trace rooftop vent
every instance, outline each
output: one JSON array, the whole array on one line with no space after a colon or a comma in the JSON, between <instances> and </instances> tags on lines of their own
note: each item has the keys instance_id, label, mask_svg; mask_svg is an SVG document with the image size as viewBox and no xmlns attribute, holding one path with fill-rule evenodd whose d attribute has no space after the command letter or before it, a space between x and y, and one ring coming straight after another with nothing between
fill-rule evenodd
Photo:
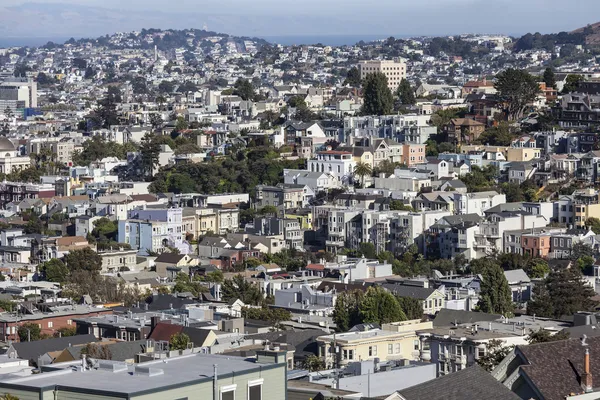
<instances>
[{"instance_id":1,"label":"rooftop vent","mask_svg":"<svg viewBox=\"0 0 600 400\"><path fill-rule=\"evenodd\" d=\"M153 377L163 375L164 371L162 369L139 366L140 365L136 366L135 367L135 371L134 375L139 376Z\"/></svg>"}]
</instances>

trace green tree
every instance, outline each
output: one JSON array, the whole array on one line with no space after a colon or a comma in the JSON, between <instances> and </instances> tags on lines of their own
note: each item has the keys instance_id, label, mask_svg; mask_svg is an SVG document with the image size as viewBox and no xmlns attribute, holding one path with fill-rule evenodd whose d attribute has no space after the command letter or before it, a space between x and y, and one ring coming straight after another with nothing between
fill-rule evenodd
<instances>
[{"instance_id":1,"label":"green tree","mask_svg":"<svg viewBox=\"0 0 600 400\"><path fill-rule=\"evenodd\" d=\"M325 364L323 360L319 357L313 354L311 354L306 357L302 364L302 368L311 372L317 372L325 369Z\"/></svg>"},{"instance_id":2,"label":"green tree","mask_svg":"<svg viewBox=\"0 0 600 400\"><path fill-rule=\"evenodd\" d=\"M591 229L594 233L595 234L600 234L600 219L593 217L591 217L587 219L586 218L585 225L587 229Z\"/></svg>"},{"instance_id":3,"label":"green tree","mask_svg":"<svg viewBox=\"0 0 600 400\"><path fill-rule=\"evenodd\" d=\"M347 331L352 327L362 322L362 321L359 311L359 306L362 302L364 297L364 292L359 290L352 291L346 291L338 294L332 317L338 329L343 332Z\"/></svg>"},{"instance_id":4,"label":"green tree","mask_svg":"<svg viewBox=\"0 0 600 400\"><path fill-rule=\"evenodd\" d=\"M70 251L64 258L64 261L70 272L78 270L89 272L93 274L99 273L102 268L102 259L97 252L88 247L83 249Z\"/></svg>"},{"instance_id":5,"label":"green tree","mask_svg":"<svg viewBox=\"0 0 600 400\"><path fill-rule=\"evenodd\" d=\"M535 285L533 292L532 299L528 302L527 309L528 314L542 317L559 318L572 315L579 311L593 311L597 303L591 299L596 295L594 290L589 286L583 278L579 269L574 268L553 271L547 276L543 283Z\"/></svg>"},{"instance_id":6,"label":"green tree","mask_svg":"<svg viewBox=\"0 0 600 400\"><path fill-rule=\"evenodd\" d=\"M140 150L141 156L141 161L144 173L147 176L152 176L154 168L158 163L159 156L160 150L160 144L156 141L154 136L148 133L141 140Z\"/></svg>"},{"instance_id":7,"label":"green tree","mask_svg":"<svg viewBox=\"0 0 600 400\"><path fill-rule=\"evenodd\" d=\"M570 255L571 260L577 260L583 257L590 256L588 257L593 257L594 253L594 252L591 246L585 243L581 242L578 242L573 245L571 252L571 257Z\"/></svg>"},{"instance_id":8,"label":"green tree","mask_svg":"<svg viewBox=\"0 0 600 400\"><path fill-rule=\"evenodd\" d=\"M41 340L42 336L40 325L36 323L24 323L18 328L17 333L19 337L20 342L33 341Z\"/></svg>"},{"instance_id":9,"label":"green tree","mask_svg":"<svg viewBox=\"0 0 600 400\"><path fill-rule=\"evenodd\" d=\"M556 341L569 339L570 336L569 331L565 330L560 331L554 334L547 330L542 328L538 329L540 330L535 331L531 331L526 340L531 344L543 343Z\"/></svg>"},{"instance_id":10,"label":"green tree","mask_svg":"<svg viewBox=\"0 0 600 400\"><path fill-rule=\"evenodd\" d=\"M255 90L252 84L248 79L242 78L238 78L234 85L233 94L238 96L242 98L242 100L253 100L255 94Z\"/></svg>"},{"instance_id":11,"label":"green tree","mask_svg":"<svg viewBox=\"0 0 600 400\"><path fill-rule=\"evenodd\" d=\"M409 82L405 79L402 79L400 84L398 87L396 94L400 101L404 105L412 105L416 103L415 93Z\"/></svg>"},{"instance_id":12,"label":"green tree","mask_svg":"<svg viewBox=\"0 0 600 400\"><path fill-rule=\"evenodd\" d=\"M192 293L195 297L199 297L201 293L208 292L208 287L199 281L191 280L188 274L181 272L177 274L175 280L175 284L173 288L173 292L180 293L188 292Z\"/></svg>"},{"instance_id":13,"label":"green tree","mask_svg":"<svg viewBox=\"0 0 600 400\"><path fill-rule=\"evenodd\" d=\"M361 178L361 186L365 187L364 186L364 180L365 176L371 176L372 172L372 168L369 164L362 162L358 162L355 167L354 170L354 174L359 177Z\"/></svg>"},{"instance_id":14,"label":"green tree","mask_svg":"<svg viewBox=\"0 0 600 400\"><path fill-rule=\"evenodd\" d=\"M547 67L544 72L543 76L543 80L545 83L547 88L556 88L556 80L554 72L551 67Z\"/></svg>"},{"instance_id":15,"label":"green tree","mask_svg":"<svg viewBox=\"0 0 600 400\"><path fill-rule=\"evenodd\" d=\"M578 89L579 85L584 79L582 75L572 74L568 74L570 75L567 75L565 83L563 87L562 93L564 94L568 94L569 93L574 92Z\"/></svg>"},{"instance_id":16,"label":"green tree","mask_svg":"<svg viewBox=\"0 0 600 400\"><path fill-rule=\"evenodd\" d=\"M190 342L190 339L188 335L184 333L176 333L171 336L169 342L169 348L171 351L178 350L185 350L187 349Z\"/></svg>"},{"instance_id":17,"label":"green tree","mask_svg":"<svg viewBox=\"0 0 600 400\"><path fill-rule=\"evenodd\" d=\"M403 201L401 200L392 200L390 203L390 210L395 211L405 211L414 212L414 210L411 206L405 205Z\"/></svg>"},{"instance_id":18,"label":"green tree","mask_svg":"<svg viewBox=\"0 0 600 400\"><path fill-rule=\"evenodd\" d=\"M68 278L69 273L69 269L61 260L55 259L51 259L40 266L40 270L44 276L47 281L61 283L66 282Z\"/></svg>"},{"instance_id":19,"label":"green tree","mask_svg":"<svg viewBox=\"0 0 600 400\"><path fill-rule=\"evenodd\" d=\"M408 320L420 319L424 316L423 307L423 303L421 300L414 298L397 296L396 298L401 308L404 312Z\"/></svg>"},{"instance_id":20,"label":"green tree","mask_svg":"<svg viewBox=\"0 0 600 400\"><path fill-rule=\"evenodd\" d=\"M56 330L55 334L54 332L54 337L68 337L75 336L76 334L76 327L74 326L69 326L67 327L62 327Z\"/></svg>"},{"instance_id":21,"label":"green tree","mask_svg":"<svg viewBox=\"0 0 600 400\"><path fill-rule=\"evenodd\" d=\"M366 323L376 323L381 324L406 320L407 318L398 301L392 294L381 287L376 286L368 288L363 300L359 306L359 313L363 322Z\"/></svg>"},{"instance_id":22,"label":"green tree","mask_svg":"<svg viewBox=\"0 0 600 400\"><path fill-rule=\"evenodd\" d=\"M503 271L497 263L490 263L483 272L482 276L483 280L481 284L479 307L482 312L505 315L513 313L512 297L512 293L509 286Z\"/></svg>"},{"instance_id":23,"label":"green tree","mask_svg":"<svg viewBox=\"0 0 600 400\"><path fill-rule=\"evenodd\" d=\"M484 356L478 358L477 363L488 372L491 372L501 361L505 359L507 355L511 352L514 346L506 346L502 340L496 339L492 339L487 343L486 352Z\"/></svg>"},{"instance_id":24,"label":"green tree","mask_svg":"<svg viewBox=\"0 0 600 400\"><path fill-rule=\"evenodd\" d=\"M164 80L159 83L158 88L159 92L162 93L169 94L173 92L175 88L175 87L174 83L169 81Z\"/></svg>"},{"instance_id":25,"label":"green tree","mask_svg":"<svg viewBox=\"0 0 600 400\"><path fill-rule=\"evenodd\" d=\"M498 168L492 165L481 168L474 166L471 167L471 172L459 178L467 187L468 192L476 192L489 190L496 185L496 180L499 175Z\"/></svg>"},{"instance_id":26,"label":"green tree","mask_svg":"<svg viewBox=\"0 0 600 400\"><path fill-rule=\"evenodd\" d=\"M527 274L530 278L537 279L543 278L550 273L550 268L547 261L543 259L539 258L532 258L527 264L526 268L524 269Z\"/></svg>"},{"instance_id":27,"label":"green tree","mask_svg":"<svg viewBox=\"0 0 600 400\"><path fill-rule=\"evenodd\" d=\"M259 305L263 302L263 297L258 287L250 282L246 281L242 275L237 275L230 279L224 279L221 289L221 296L223 301L227 302L239 299L245 304L250 305Z\"/></svg>"},{"instance_id":28,"label":"green tree","mask_svg":"<svg viewBox=\"0 0 600 400\"><path fill-rule=\"evenodd\" d=\"M516 135L512 133L510 125L507 122L503 121L496 126L487 129L480 135L476 141L478 143L495 146L509 146L516 137Z\"/></svg>"},{"instance_id":29,"label":"green tree","mask_svg":"<svg viewBox=\"0 0 600 400\"><path fill-rule=\"evenodd\" d=\"M344 85L348 85L354 87L359 87L361 83L360 70L356 67L352 67L347 71L346 78L344 82Z\"/></svg>"},{"instance_id":30,"label":"green tree","mask_svg":"<svg viewBox=\"0 0 600 400\"><path fill-rule=\"evenodd\" d=\"M92 235L98 240L116 240L118 231L118 221L113 221L105 217L103 217L94 221L93 224L94 227L92 231Z\"/></svg>"},{"instance_id":31,"label":"green tree","mask_svg":"<svg viewBox=\"0 0 600 400\"><path fill-rule=\"evenodd\" d=\"M509 68L497 74L495 86L499 98L506 103L506 109L509 119L515 120L521 117L529 104L535 100L540 90L538 82L536 77L523 70Z\"/></svg>"},{"instance_id":32,"label":"green tree","mask_svg":"<svg viewBox=\"0 0 600 400\"><path fill-rule=\"evenodd\" d=\"M393 110L393 96L388 86L388 78L381 72L372 73L367 75L363 82L363 114L368 115L389 115Z\"/></svg>"}]
</instances>

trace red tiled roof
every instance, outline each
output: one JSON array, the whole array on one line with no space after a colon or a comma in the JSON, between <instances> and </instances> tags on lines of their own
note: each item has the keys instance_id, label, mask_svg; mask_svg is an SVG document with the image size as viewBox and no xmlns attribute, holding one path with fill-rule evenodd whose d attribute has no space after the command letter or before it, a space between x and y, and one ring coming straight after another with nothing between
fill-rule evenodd
<instances>
[{"instance_id":1,"label":"red tiled roof","mask_svg":"<svg viewBox=\"0 0 600 400\"><path fill-rule=\"evenodd\" d=\"M311 264L307 265L306 269L309 270L319 271L323 271L325 267L321 264Z\"/></svg>"},{"instance_id":2,"label":"red tiled roof","mask_svg":"<svg viewBox=\"0 0 600 400\"><path fill-rule=\"evenodd\" d=\"M169 341L171 337L175 334L180 333L183 329L182 325L164 323L162 322L157 324L150 334L148 338L157 341Z\"/></svg>"}]
</instances>

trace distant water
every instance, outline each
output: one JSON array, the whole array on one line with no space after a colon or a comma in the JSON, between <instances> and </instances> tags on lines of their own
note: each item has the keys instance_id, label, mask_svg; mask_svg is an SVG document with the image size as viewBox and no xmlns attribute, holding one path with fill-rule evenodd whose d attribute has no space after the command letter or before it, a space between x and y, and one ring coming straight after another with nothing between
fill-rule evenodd
<instances>
[{"instance_id":1,"label":"distant water","mask_svg":"<svg viewBox=\"0 0 600 400\"><path fill-rule=\"evenodd\" d=\"M21 47L23 46L36 47L44 45L50 41L59 44L63 43L70 39L69 37L0 37L0 48L13 47Z\"/></svg>"},{"instance_id":2,"label":"distant water","mask_svg":"<svg viewBox=\"0 0 600 400\"><path fill-rule=\"evenodd\" d=\"M392 35L303 35L301 36L265 36L261 38L273 43L284 45L308 45L320 43L325 45L334 46L353 45L361 41L370 42L372 41L386 39ZM394 35L395 38L405 38L410 36L404 35Z\"/></svg>"}]
</instances>

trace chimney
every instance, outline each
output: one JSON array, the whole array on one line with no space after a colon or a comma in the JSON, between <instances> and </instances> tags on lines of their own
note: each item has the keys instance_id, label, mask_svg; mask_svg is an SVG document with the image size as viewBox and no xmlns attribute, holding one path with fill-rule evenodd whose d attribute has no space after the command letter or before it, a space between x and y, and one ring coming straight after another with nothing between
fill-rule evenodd
<instances>
[{"instance_id":1,"label":"chimney","mask_svg":"<svg viewBox=\"0 0 600 400\"><path fill-rule=\"evenodd\" d=\"M584 359L584 372L581 377L581 385L585 392L586 393L590 393L593 389L593 385L592 374L590 368L590 357L589 350L590 349L586 348Z\"/></svg>"}]
</instances>

